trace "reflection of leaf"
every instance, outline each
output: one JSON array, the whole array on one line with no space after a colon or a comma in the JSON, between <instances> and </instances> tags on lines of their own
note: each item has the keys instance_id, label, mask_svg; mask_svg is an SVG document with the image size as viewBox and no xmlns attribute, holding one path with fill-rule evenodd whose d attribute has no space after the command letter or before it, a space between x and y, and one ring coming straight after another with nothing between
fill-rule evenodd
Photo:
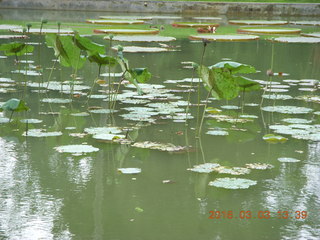
<instances>
[{"instance_id":1,"label":"reflection of leaf","mask_svg":"<svg viewBox=\"0 0 320 240\"><path fill-rule=\"evenodd\" d=\"M6 102L0 107L0 111L7 110L16 112L25 111L29 110L29 107L27 107L25 102L22 100L17 99L13 98Z\"/></svg>"},{"instance_id":2,"label":"reflection of leaf","mask_svg":"<svg viewBox=\"0 0 320 240\"><path fill-rule=\"evenodd\" d=\"M4 54L7 56L17 55L18 56L25 55L23 54L33 52L34 48L33 46L25 44L26 43L22 43L12 42L14 43L5 44L1 44L0 47L0 51L4 51Z\"/></svg>"}]
</instances>

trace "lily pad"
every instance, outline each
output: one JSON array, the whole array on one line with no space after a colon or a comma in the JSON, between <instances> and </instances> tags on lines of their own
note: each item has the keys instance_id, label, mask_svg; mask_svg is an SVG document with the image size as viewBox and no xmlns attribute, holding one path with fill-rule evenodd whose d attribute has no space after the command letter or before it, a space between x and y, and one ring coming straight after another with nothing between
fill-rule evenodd
<instances>
[{"instance_id":1,"label":"lily pad","mask_svg":"<svg viewBox=\"0 0 320 240\"><path fill-rule=\"evenodd\" d=\"M132 145L134 147L151 149L163 151L172 152L181 152L186 151L187 147L183 146L177 146L170 143L163 143L146 141L144 142L137 142Z\"/></svg>"},{"instance_id":2,"label":"lily pad","mask_svg":"<svg viewBox=\"0 0 320 240\"><path fill-rule=\"evenodd\" d=\"M138 34L139 35L154 34L158 34L159 32L159 30L157 29L148 30L140 29L95 29L94 32L96 33L113 34L121 34L130 35L134 35Z\"/></svg>"},{"instance_id":3,"label":"lily pad","mask_svg":"<svg viewBox=\"0 0 320 240\"><path fill-rule=\"evenodd\" d=\"M141 173L141 169L139 168L118 168L117 170L123 174L137 174Z\"/></svg>"},{"instance_id":4,"label":"lily pad","mask_svg":"<svg viewBox=\"0 0 320 240\"><path fill-rule=\"evenodd\" d=\"M122 132L123 131L119 128L117 127L91 127L89 128L85 128L84 131L85 132L89 134L94 134L92 135L101 134L118 134Z\"/></svg>"},{"instance_id":5,"label":"lily pad","mask_svg":"<svg viewBox=\"0 0 320 240\"><path fill-rule=\"evenodd\" d=\"M202 27L217 27L220 25L217 23L206 23L190 22L176 22L172 23L172 26L175 27L179 27L184 28L189 27L193 28Z\"/></svg>"},{"instance_id":6,"label":"lily pad","mask_svg":"<svg viewBox=\"0 0 320 240\"><path fill-rule=\"evenodd\" d=\"M293 163L302 161L294 158L282 157L283 158L278 158L278 162L279 161L283 163Z\"/></svg>"},{"instance_id":7,"label":"lily pad","mask_svg":"<svg viewBox=\"0 0 320 240\"><path fill-rule=\"evenodd\" d=\"M20 25L16 25L4 24L0 24L0 30L5 30L18 29L22 29L22 26Z\"/></svg>"},{"instance_id":8,"label":"lily pad","mask_svg":"<svg viewBox=\"0 0 320 240\"><path fill-rule=\"evenodd\" d=\"M71 103L72 101L71 99L55 98L45 98L41 100L42 102L49 103L64 104Z\"/></svg>"},{"instance_id":9,"label":"lily pad","mask_svg":"<svg viewBox=\"0 0 320 240\"><path fill-rule=\"evenodd\" d=\"M302 36L309 37L313 37L320 38L320 32L316 32L312 33L307 33L301 34Z\"/></svg>"},{"instance_id":10,"label":"lily pad","mask_svg":"<svg viewBox=\"0 0 320 240\"><path fill-rule=\"evenodd\" d=\"M19 121L23 123L36 124L44 122L42 121L44 120L36 119L23 119Z\"/></svg>"},{"instance_id":11,"label":"lily pad","mask_svg":"<svg viewBox=\"0 0 320 240\"><path fill-rule=\"evenodd\" d=\"M294 124L307 124L312 122L312 120L308 120L303 118L286 118L281 120L284 122Z\"/></svg>"},{"instance_id":12,"label":"lily pad","mask_svg":"<svg viewBox=\"0 0 320 240\"><path fill-rule=\"evenodd\" d=\"M159 47L150 47L134 46L126 46L124 47L123 48L123 52L128 52L132 53L141 52L162 52L175 51L172 49L165 48ZM118 51L118 48L116 47L112 47L113 50Z\"/></svg>"},{"instance_id":13,"label":"lily pad","mask_svg":"<svg viewBox=\"0 0 320 240\"><path fill-rule=\"evenodd\" d=\"M229 24L240 25L284 25L289 23L286 21L276 21L260 20L228 20Z\"/></svg>"},{"instance_id":14,"label":"lily pad","mask_svg":"<svg viewBox=\"0 0 320 240\"><path fill-rule=\"evenodd\" d=\"M297 28L293 28L271 27L246 27L242 28L238 28L240 29L236 30L240 33L247 33L264 34L299 34L301 31L302 30Z\"/></svg>"},{"instance_id":15,"label":"lily pad","mask_svg":"<svg viewBox=\"0 0 320 240\"><path fill-rule=\"evenodd\" d=\"M320 38L316 37L280 37L272 39L272 41L278 42L289 43L320 43Z\"/></svg>"},{"instance_id":16,"label":"lily pad","mask_svg":"<svg viewBox=\"0 0 320 240\"><path fill-rule=\"evenodd\" d=\"M245 189L249 188L249 187L257 184L257 181L247 179L239 178L217 178L216 180L209 182L209 186L214 186L219 188L232 189Z\"/></svg>"},{"instance_id":17,"label":"lily pad","mask_svg":"<svg viewBox=\"0 0 320 240\"><path fill-rule=\"evenodd\" d=\"M10 118L0 117L0 124L6 123L10 122L10 119L8 119Z\"/></svg>"},{"instance_id":18,"label":"lily pad","mask_svg":"<svg viewBox=\"0 0 320 240\"><path fill-rule=\"evenodd\" d=\"M87 22L85 23L97 24L114 25L129 25L144 24L144 21L142 20L133 20L115 19L89 19L85 21Z\"/></svg>"},{"instance_id":19,"label":"lily pad","mask_svg":"<svg viewBox=\"0 0 320 240\"><path fill-rule=\"evenodd\" d=\"M156 35L152 36L146 35L148 36L142 35L136 35L130 36L132 35L125 36L127 35L124 35L120 36L115 36L111 39L114 41L134 42L167 42L174 41L177 39L173 37L163 36ZM103 38L109 41L110 37L111 36L107 36Z\"/></svg>"},{"instance_id":20,"label":"lily pad","mask_svg":"<svg viewBox=\"0 0 320 240\"><path fill-rule=\"evenodd\" d=\"M201 173L209 173L214 172L214 170L215 168L220 166L220 164L216 163L206 163L202 164L193 166L193 168L188 168L187 170L194 172Z\"/></svg>"},{"instance_id":21,"label":"lily pad","mask_svg":"<svg viewBox=\"0 0 320 240\"><path fill-rule=\"evenodd\" d=\"M270 112L274 112L288 114L305 114L309 113L313 111L313 109L304 107L290 106L267 106L260 108L264 111Z\"/></svg>"},{"instance_id":22,"label":"lily pad","mask_svg":"<svg viewBox=\"0 0 320 240\"><path fill-rule=\"evenodd\" d=\"M26 39L29 37L26 35L0 35L0 39Z\"/></svg>"},{"instance_id":23,"label":"lily pad","mask_svg":"<svg viewBox=\"0 0 320 240\"><path fill-rule=\"evenodd\" d=\"M226 131L222 130L209 130L211 131L207 131L206 134L210 135L219 136L226 136L230 134Z\"/></svg>"},{"instance_id":24,"label":"lily pad","mask_svg":"<svg viewBox=\"0 0 320 240\"><path fill-rule=\"evenodd\" d=\"M99 151L99 148L96 148L90 145L87 145L81 144L79 145L67 145L56 147L54 149L59 152L64 153L72 153L77 154L88 153L95 152Z\"/></svg>"},{"instance_id":25,"label":"lily pad","mask_svg":"<svg viewBox=\"0 0 320 240\"><path fill-rule=\"evenodd\" d=\"M63 133L59 131L47 132L46 130L42 129L29 129L27 133L25 132L24 131L23 136L34 137L52 137L61 136L62 134Z\"/></svg>"},{"instance_id":26,"label":"lily pad","mask_svg":"<svg viewBox=\"0 0 320 240\"><path fill-rule=\"evenodd\" d=\"M117 19L136 20L152 20L153 18L153 16L130 16L127 15L123 16L99 16L99 18L104 19L114 19L119 20Z\"/></svg>"},{"instance_id":27,"label":"lily pad","mask_svg":"<svg viewBox=\"0 0 320 240\"><path fill-rule=\"evenodd\" d=\"M259 36L251 35L243 35L239 34L227 35L206 34L201 34L203 35L193 35L189 36L189 39L194 40L199 40L218 41L245 41L258 40L259 38Z\"/></svg>"},{"instance_id":28,"label":"lily pad","mask_svg":"<svg viewBox=\"0 0 320 240\"><path fill-rule=\"evenodd\" d=\"M241 167L235 167L229 168L231 167L219 166L221 167L217 167L213 170L216 172L220 174L224 174L237 175L243 175L248 174L252 171L250 169Z\"/></svg>"},{"instance_id":29,"label":"lily pad","mask_svg":"<svg viewBox=\"0 0 320 240\"><path fill-rule=\"evenodd\" d=\"M289 139L284 137L283 136L271 134L267 134L263 136L263 140L264 140L271 143L282 143L287 141Z\"/></svg>"},{"instance_id":30,"label":"lily pad","mask_svg":"<svg viewBox=\"0 0 320 240\"><path fill-rule=\"evenodd\" d=\"M37 34L45 34L52 33L59 34L57 33L64 34L72 34L75 32L71 29L55 29L41 28L43 29L37 28L30 28L30 31L29 29L28 33ZM21 28L22 29L15 28L17 29L11 29L10 31L18 33L23 33L23 29Z\"/></svg>"},{"instance_id":31,"label":"lily pad","mask_svg":"<svg viewBox=\"0 0 320 240\"><path fill-rule=\"evenodd\" d=\"M320 21L291 21L288 23L298 25L303 25L316 26L320 26Z\"/></svg>"},{"instance_id":32,"label":"lily pad","mask_svg":"<svg viewBox=\"0 0 320 240\"><path fill-rule=\"evenodd\" d=\"M260 170L265 170L274 168L274 166L270 164L264 163L248 163L250 164L245 164L246 168Z\"/></svg>"},{"instance_id":33,"label":"lily pad","mask_svg":"<svg viewBox=\"0 0 320 240\"><path fill-rule=\"evenodd\" d=\"M107 134L104 133L100 134L96 134L91 137L98 140L107 141L112 141L120 138L124 139L125 137L125 135L111 134Z\"/></svg>"}]
</instances>

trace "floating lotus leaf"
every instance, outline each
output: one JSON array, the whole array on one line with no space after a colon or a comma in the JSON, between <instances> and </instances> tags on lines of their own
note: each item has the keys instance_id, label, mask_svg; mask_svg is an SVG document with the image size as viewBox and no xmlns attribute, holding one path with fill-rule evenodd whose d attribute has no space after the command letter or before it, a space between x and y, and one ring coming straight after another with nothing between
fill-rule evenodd
<instances>
[{"instance_id":1,"label":"floating lotus leaf","mask_svg":"<svg viewBox=\"0 0 320 240\"><path fill-rule=\"evenodd\" d=\"M150 47L134 46L126 46L124 47L123 48L123 52L128 52L132 53L141 52L163 52L174 51L174 50L166 48L158 47ZM117 47L114 47L111 49L116 50L117 50Z\"/></svg>"},{"instance_id":2,"label":"floating lotus leaf","mask_svg":"<svg viewBox=\"0 0 320 240\"><path fill-rule=\"evenodd\" d=\"M278 38L271 39L276 42L291 43L320 43L320 38L316 37L278 37Z\"/></svg>"},{"instance_id":3,"label":"floating lotus leaf","mask_svg":"<svg viewBox=\"0 0 320 240\"><path fill-rule=\"evenodd\" d=\"M98 140L108 141L112 141L116 139L122 138L123 140L125 137L125 135L109 134L101 133L103 134L96 134L91 137Z\"/></svg>"},{"instance_id":4,"label":"floating lotus leaf","mask_svg":"<svg viewBox=\"0 0 320 240\"><path fill-rule=\"evenodd\" d=\"M18 29L22 29L22 26L20 25L14 25L4 24L0 24L0 30L5 30Z\"/></svg>"},{"instance_id":5,"label":"floating lotus leaf","mask_svg":"<svg viewBox=\"0 0 320 240\"><path fill-rule=\"evenodd\" d=\"M222 109L231 110L236 110L241 109L241 107L233 105L222 105L221 107Z\"/></svg>"},{"instance_id":6,"label":"floating lotus leaf","mask_svg":"<svg viewBox=\"0 0 320 240\"><path fill-rule=\"evenodd\" d=\"M10 118L0 117L0 124L6 123L10 122L10 119L8 119Z\"/></svg>"},{"instance_id":7,"label":"floating lotus leaf","mask_svg":"<svg viewBox=\"0 0 320 240\"><path fill-rule=\"evenodd\" d=\"M30 28L30 31L29 29L28 33L37 34L55 34L72 34L75 32L71 29L55 29L41 28L43 29L37 28ZM10 31L18 33L23 33L23 29L14 29L10 30Z\"/></svg>"},{"instance_id":8,"label":"floating lotus leaf","mask_svg":"<svg viewBox=\"0 0 320 240\"><path fill-rule=\"evenodd\" d=\"M100 76L107 77L114 77L112 78L118 77L122 77L123 76L123 72L119 73L114 73L112 72L110 73L107 72L105 73L100 74Z\"/></svg>"},{"instance_id":9,"label":"floating lotus leaf","mask_svg":"<svg viewBox=\"0 0 320 240\"><path fill-rule=\"evenodd\" d=\"M301 100L303 100L307 102L311 102L320 103L320 98L319 96L311 95L308 95L304 96L300 96L296 97L296 99Z\"/></svg>"},{"instance_id":10,"label":"floating lotus leaf","mask_svg":"<svg viewBox=\"0 0 320 240\"><path fill-rule=\"evenodd\" d=\"M217 17L193 17L193 19L198 20L220 20L223 18Z\"/></svg>"},{"instance_id":11,"label":"floating lotus leaf","mask_svg":"<svg viewBox=\"0 0 320 240\"><path fill-rule=\"evenodd\" d=\"M10 78L1 78L0 76L0 82L3 83L14 83L15 81Z\"/></svg>"},{"instance_id":12,"label":"floating lotus leaf","mask_svg":"<svg viewBox=\"0 0 320 240\"><path fill-rule=\"evenodd\" d=\"M96 33L113 34L117 34L134 35L141 35L154 34L158 34L159 32L159 30L157 29L148 30L138 29L95 29L94 32Z\"/></svg>"},{"instance_id":13,"label":"floating lotus leaf","mask_svg":"<svg viewBox=\"0 0 320 240\"><path fill-rule=\"evenodd\" d=\"M277 100L288 100L293 99L293 97L289 95L279 94L272 94L266 95L267 94L261 96L266 99Z\"/></svg>"},{"instance_id":14,"label":"floating lotus leaf","mask_svg":"<svg viewBox=\"0 0 320 240\"><path fill-rule=\"evenodd\" d=\"M267 134L263 136L263 140L264 140L271 143L282 143L287 141L289 139L284 137L283 136L271 134Z\"/></svg>"},{"instance_id":15,"label":"floating lotus leaf","mask_svg":"<svg viewBox=\"0 0 320 240\"><path fill-rule=\"evenodd\" d=\"M218 41L233 41L231 42L238 41L245 41L258 40L259 38L259 36L251 35L243 35L239 34L227 35L206 34L203 34L199 35L192 35L188 37L192 40L199 40Z\"/></svg>"},{"instance_id":16,"label":"floating lotus leaf","mask_svg":"<svg viewBox=\"0 0 320 240\"><path fill-rule=\"evenodd\" d=\"M137 174L141 173L141 169L139 168L118 168L117 170L123 174Z\"/></svg>"},{"instance_id":17,"label":"floating lotus leaf","mask_svg":"<svg viewBox=\"0 0 320 240\"><path fill-rule=\"evenodd\" d=\"M190 22L176 22L172 23L172 26L175 27L183 27L181 28L189 27L193 28L202 27L217 27L220 25L217 23L206 23Z\"/></svg>"},{"instance_id":18,"label":"floating lotus leaf","mask_svg":"<svg viewBox=\"0 0 320 240\"><path fill-rule=\"evenodd\" d=\"M320 21L290 21L290 24L301 25L307 25L316 26L320 26Z\"/></svg>"},{"instance_id":19,"label":"floating lotus leaf","mask_svg":"<svg viewBox=\"0 0 320 240\"><path fill-rule=\"evenodd\" d=\"M290 106L267 106L260 108L264 111L270 112L274 112L288 114L305 114L309 113L313 111L313 109L304 107Z\"/></svg>"},{"instance_id":20,"label":"floating lotus leaf","mask_svg":"<svg viewBox=\"0 0 320 240\"><path fill-rule=\"evenodd\" d=\"M146 141L144 142L137 142L132 145L134 147L142 148L153 149L162 151L173 152L179 152L186 151L187 147L183 146L176 146L170 143L163 143Z\"/></svg>"},{"instance_id":21,"label":"floating lotus leaf","mask_svg":"<svg viewBox=\"0 0 320 240\"><path fill-rule=\"evenodd\" d=\"M283 163L291 163L298 162L302 161L294 158L282 157L283 158L278 158L278 162L279 161Z\"/></svg>"},{"instance_id":22,"label":"floating lotus leaf","mask_svg":"<svg viewBox=\"0 0 320 240\"><path fill-rule=\"evenodd\" d=\"M283 122L295 124L307 124L312 122L312 120L308 120L303 118L286 118L281 120L283 121Z\"/></svg>"},{"instance_id":23,"label":"floating lotus leaf","mask_svg":"<svg viewBox=\"0 0 320 240\"><path fill-rule=\"evenodd\" d=\"M219 136L226 136L230 134L226 131L222 130L209 130L211 131L207 131L206 134L210 135Z\"/></svg>"},{"instance_id":24,"label":"floating lotus leaf","mask_svg":"<svg viewBox=\"0 0 320 240\"><path fill-rule=\"evenodd\" d=\"M137 113L130 113L126 114L118 115L120 116L127 120L142 122L146 122L153 123L155 122L155 119L150 118L153 116L148 113L141 114Z\"/></svg>"},{"instance_id":25,"label":"floating lotus leaf","mask_svg":"<svg viewBox=\"0 0 320 240\"><path fill-rule=\"evenodd\" d=\"M260 170L265 170L274 168L274 166L270 164L262 163L248 163L250 164L245 164L246 168Z\"/></svg>"},{"instance_id":26,"label":"floating lotus leaf","mask_svg":"<svg viewBox=\"0 0 320 240\"><path fill-rule=\"evenodd\" d=\"M206 163L202 164L193 166L193 168L188 168L187 170L194 172L201 173L209 173L213 172L215 168L220 166L220 164L216 163Z\"/></svg>"},{"instance_id":27,"label":"floating lotus leaf","mask_svg":"<svg viewBox=\"0 0 320 240\"><path fill-rule=\"evenodd\" d=\"M115 41L135 42L167 42L174 41L177 39L173 37L154 35L155 36L137 35L130 36L132 35L125 36L127 35L123 35L121 36L116 36L112 37L112 40ZM103 38L110 41L110 36L107 36Z\"/></svg>"},{"instance_id":28,"label":"floating lotus leaf","mask_svg":"<svg viewBox=\"0 0 320 240\"><path fill-rule=\"evenodd\" d=\"M23 123L36 124L44 122L42 121L44 120L36 119L23 119L19 121Z\"/></svg>"},{"instance_id":29,"label":"floating lotus leaf","mask_svg":"<svg viewBox=\"0 0 320 240\"><path fill-rule=\"evenodd\" d=\"M15 70L10 72L13 73L17 73L22 74L26 76L40 76L43 74L40 72L32 70L20 69L21 70Z\"/></svg>"},{"instance_id":30,"label":"floating lotus leaf","mask_svg":"<svg viewBox=\"0 0 320 240\"><path fill-rule=\"evenodd\" d=\"M140 20L131 20L117 19L111 20L113 19L102 19L104 20L98 19L89 19L85 21L87 22L86 23L98 24L113 25L131 25L140 24L144 24L144 21Z\"/></svg>"},{"instance_id":31,"label":"floating lotus leaf","mask_svg":"<svg viewBox=\"0 0 320 240\"><path fill-rule=\"evenodd\" d=\"M264 34L299 34L301 31L302 30L297 28L293 28L271 27L246 27L242 28L238 28L240 29L236 30L240 33L247 33Z\"/></svg>"},{"instance_id":32,"label":"floating lotus leaf","mask_svg":"<svg viewBox=\"0 0 320 240\"><path fill-rule=\"evenodd\" d=\"M90 116L90 114L86 112L82 112L78 113L71 113L70 115L77 117L81 117Z\"/></svg>"},{"instance_id":33,"label":"floating lotus leaf","mask_svg":"<svg viewBox=\"0 0 320 240\"><path fill-rule=\"evenodd\" d=\"M237 175L243 175L248 174L252 171L249 170L251 169L239 167L235 167L229 168L231 167L219 166L221 167L217 167L213 170L216 172L220 174L224 174Z\"/></svg>"},{"instance_id":34,"label":"floating lotus leaf","mask_svg":"<svg viewBox=\"0 0 320 240\"><path fill-rule=\"evenodd\" d=\"M47 132L46 130L42 129L29 129L27 133L25 132L24 131L23 136L34 137L52 137L61 136L62 134L63 133L59 131Z\"/></svg>"},{"instance_id":35,"label":"floating lotus leaf","mask_svg":"<svg viewBox=\"0 0 320 240\"><path fill-rule=\"evenodd\" d=\"M214 186L219 188L232 189L245 189L249 188L249 187L257 184L257 181L247 179L239 178L217 178L216 180L209 182L209 186Z\"/></svg>"},{"instance_id":36,"label":"floating lotus leaf","mask_svg":"<svg viewBox=\"0 0 320 240\"><path fill-rule=\"evenodd\" d=\"M131 16L125 15L127 16L99 16L99 18L104 19L115 19L117 20L121 19L140 20L152 20L153 18L153 16Z\"/></svg>"},{"instance_id":37,"label":"floating lotus leaf","mask_svg":"<svg viewBox=\"0 0 320 240\"><path fill-rule=\"evenodd\" d=\"M313 37L320 38L320 32L313 32L315 33L302 34L300 35L307 37Z\"/></svg>"},{"instance_id":38,"label":"floating lotus leaf","mask_svg":"<svg viewBox=\"0 0 320 240\"><path fill-rule=\"evenodd\" d=\"M81 144L79 145L67 145L56 147L54 149L59 152L64 153L70 153L77 154L88 153L95 152L99 151L99 148L96 148L90 145L87 145Z\"/></svg>"},{"instance_id":39,"label":"floating lotus leaf","mask_svg":"<svg viewBox=\"0 0 320 240\"><path fill-rule=\"evenodd\" d=\"M116 127L91 127L89 128L85 128L84 131L85 132L89 134L94 134L92 135L101 134L117 134L122 132L122 130L120 128Z\"/></svg>"},{"instance_id":40,"label":"floating lotus leaf","mask_svg":"<svg viewBox=\"0 0 320 240\"><path fill-rule=\"evenodd\" d=\"M0 35L0 39L26 39L29 37L26 35Z\"/></svg>"},{"instance_id":41,"label":"floating lotus leaf","mask_svg":"<svg viewBox=\"0 0 320 240\"><path fill-rule=\"evenodd\" d=\"M237 123L242 123L253 122L253 120L251 119L244 119L236 118L226 115L215 114L211 114L206 117L213 118L217 121L220 122Z\"/></svg>"},{"instance_id":42,"label":"floating lotus leaf","mask_svg":"<svg viewBox=\"0 0 320 240\"><path fill-rule=\"evenodd\" d=\"M253 119L258 119L259 117L255 115L239 115L240 118L244 118Z\"/></svg>"},{"instance_id":43,"label":"floating lotus leaf","mask_svg":"<svg viewBox=\"0 0 320 240\"><path fill-rule=\"evenodd\" d=\"M217 108L209 107L208 108L207 107L205 111L212 114L216 114L222 112L222 110Z\"/></svg>"},{"instance_id":44,"label":"floating lotus leaf","mask_svg":"<svg viewBox=\"0 0 320 240\"><path fill-rule=\"evenodd\" d=\"M64 104L71 103L72 101L71 99L55 98L45 98L41 100L42 102L49 103Z\"/></svg>"},{"instance_id":45,"label":"floating lotus leaf","mask_svg":"<svg viewBox=\"0 0 320 240\"><path fill-rule=\"evenodd\" d=\"M92 109L94 110L89 110L89 112L99 114L111 114L117 112L118 112L118 110L112 109Z\"/></svg>"},{"instance_id":46,"label":"floating lotus leaf","mask_svg":"<svg viewBox=\"0 0 320 240\"><path fill-rule=\"evenodd\" d=\"M260 20L228 20L229 24L242 25L284 25L289 23L286 21L276 21Z\"/></svg>"}]
</instances>

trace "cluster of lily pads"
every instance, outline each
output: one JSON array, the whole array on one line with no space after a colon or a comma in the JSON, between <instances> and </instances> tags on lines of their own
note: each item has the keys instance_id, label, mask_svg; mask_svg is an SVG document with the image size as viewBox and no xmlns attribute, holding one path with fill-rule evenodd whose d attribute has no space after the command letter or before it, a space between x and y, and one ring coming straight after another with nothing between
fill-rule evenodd
<instances>
[{"instance_id":1,"label":"cluster of lily pads","mask_svg":"<svg viewBox=\"0 0 320 240\"><path fill-rule=\"evenodd\" d=\"M31 33L45 34L45 39L47 46L53 49L55 57L52 69L58 63L65 67L71 67L75 74L84 65L86 60L98 64L98 76L91 82L103 87L112 87L100 94L92 94L92 87L85 85L74 73L73 80L61 82L48 80L40 82L27 81L25 85L36 92L58 91L65 94L70 94L70 99L45 97L41 99L41 103L52 104L70 104L78 98L85 97L87 102L91 99L99 99L109 103L109 108L88 106L88 112L72 113L71 116L86 116L92 114L117 114L124 119L140 123L155 123L159 120L171 120L175 122L187 122L195 117L189 112L189 107L195 105L199 107L201 103L192 104L190 99L186 100L174 93L178 90L168 89L165 85L145 83L151 78L151 73L145 68L130 68L128 60L124 57L123 53L141 50L145 52L166 51L176 50L165 44L158 49L145 47L142 49L135 46L116 46L110 49L117 50L116 56L106 54L106 47L93 42L90 38L82 36L72 30L59 28L55 30L41 28L31 29L9 28L14 32L23 33L23 39ZM211 137L227 137L230 131L249 131L245 124L254 123L258 116L246 114L234 115L228 113L243 110L242 106L226 105L212 108L207 105L211 102L222 99L229 100L235 99L242 93L246 92L264 90L263 98L267 100L280 101L291 99L308 102L319 103L319 98L313 93L319 90L318 80L295 80L285 79L281 85L276 82L251 79L244 75L258 72L253 66L232 61L222 61L210 66L205 66L201 63L181 63L199 73L197 77L188 78L180 80L165 80L165 84L175 83L181 88L180 92L191 94L195 91L194 83L198 84L202 82L208 94L206 100L201 102L204 107L199 131L205 118L214 121L213 126L205 133ZM269 130L275 132L263 135L263 140L273 143L284 142L290 139L280 135L288 135L294 138L315 141L320 141L319 125L310 125L314 121L300 118L287 118L291 114L319 116L312 108L304 107L279 105L261 106L261 110L268 113L287 114L280 125L276 123L269 126ZM191 146L178 146L171 143L164 143L149 141L137 141L129 137L134 128L126 127L105 126L103 127L88 127L79 133L70 133L69 136L81 138L89 134L97 142L102 142L126 144L134 147L151 149L174 153L188 151ZM103 30L99 28L94 32L110 34L104 38L110 42L119 41L138 42L143 41L162 42L175 41L173 37L155 36L141 36L141 34L158 34L160 29L152 29L148 30L116 29L112 28ZM0 50L7 56L14 56L19 64L28 63L29 67L11 72L41 77L43 69L30 67L31 60L18 60L22 56L28 56L33 52L35 47L27 42L15 42L0 45ZM253 168L263 170L274 168L271 164L255 163L248 164L244 167L231 167L221 166L217 163L207 163L187 169L199 173L212 173L232 175L238 175L249 174ZM253 179L227 178L218 178L208 185L231 189L246 188L257 183ZM86 143L59 146L54 148L58 152L80 155L98 151L100 149ZM211 33L190 36L191 39L200 39L206 48L205 39L209 41L255 39L260 37L240 34L232 36L220 35ZM24 100L16 99L11 99L1 104L1 110L11 111L11 118L0 118L0 123L9 123L14 112L25 111L29 110ZM30 137L57 137L63 135L63 131L49 131L39 128L32 128L25 131L22 135ZM117 20L105 18L102 20L87 20L91 24L144 24L144 20ZM173 27L219 27L211 23L198 23L174 22ZM290 88L298 85L301 91L308 91L312 94L294 97L283 94ZM6 92L14 91L12 78L0 78L1 86L7 86ZM127 174L136 174L142 171L137 168L119 168L118 171ZM130 107L125 107L120 110L115 109L115 102L135 105ZM21 123L30 123L37 124L41 123L42 119L23 119ZM251 32L258 33L262 29L252 28L241 28L240 32ZM281 162L298 162L299 160L286 157L277 159ZM221 122L225 122L233 125L228 128L222 128L214 125ZM110 72L117 64L121 69L120 73ZM101 73L101 66L108 66L109 73ZM267 32L282 32L272 28L268 28ZM130 37L121 35L134 33L139 34ZM272 22L257 22L261 25L268 25ZM107 77L110 81L100 80L101 76ZM251 104L252 108L260 104ZM250 22L241 24L258 24ZM229 24L240 24L235 21ZM281 29L287 33L289 29ZM117 78L121 79L115 84ZM236 127L241 123L241 128Z\"/></svg>"}]
</instances>

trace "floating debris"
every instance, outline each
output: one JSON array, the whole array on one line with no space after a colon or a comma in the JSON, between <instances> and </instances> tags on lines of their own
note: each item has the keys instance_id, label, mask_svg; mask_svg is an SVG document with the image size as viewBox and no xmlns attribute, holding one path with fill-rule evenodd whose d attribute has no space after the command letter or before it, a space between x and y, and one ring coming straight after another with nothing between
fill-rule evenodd
<instances>
[{"instance_id":1,"label":"floating debris","mask_svg":"<svg viewBox=\"0 0 320 240\"><path fill-rule=\"evenodd\" d=\"M206 163L202 164L193 166L193 168L188 168L187 170L194 172L201 173L210 173L215 171L215 168L220 167L220 164L216 163Z\"/></svg>"},{"instance_id":2,"label":"floating debris","mask_svg":"<svg viewBox=\"0 0 320 240\"><path fill-rule=\"evenodd\" d=\"M232 189L245 189L249 188L249 187L257 184L257 181L247 179L239 178L217 178L216 180L209 182L209 186L214 186L219 188Z\"/></svg>"},{"instance_id":3,"label":"floating debris","mask_svg":"<svg viewBox=\"0 0 320 240\"><path fill-rule=\"evenodd\" d=\"M187 150L187 147L185 146L177 146L170 143L163 143L146 141L144 142L137 142L132 145L134 147L151 149L163 151L170 152L183 152Z\"/></svg>"},{"instance_id":4,"label":"floating debris","mask_svg":"<svg viewBox=\"0 0 320 240\"><path fill-rule=\"evenodd\" d=\"M261 170L265 170L274 168L274 166L270 164L262 163L248 163L250 164L245 164L245 167L251 169Z\"/></svg>"}]
</instances>

